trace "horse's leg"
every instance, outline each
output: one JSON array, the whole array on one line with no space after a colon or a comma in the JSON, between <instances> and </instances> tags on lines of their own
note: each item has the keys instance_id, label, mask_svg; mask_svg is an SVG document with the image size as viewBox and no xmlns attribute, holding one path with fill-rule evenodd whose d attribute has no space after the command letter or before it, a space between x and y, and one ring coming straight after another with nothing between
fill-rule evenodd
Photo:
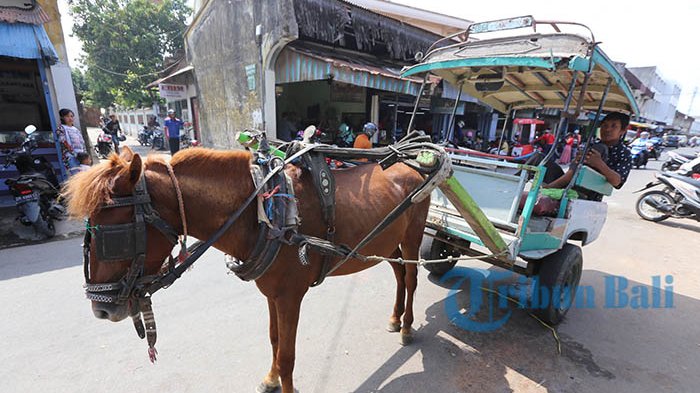
<instances>
[{"instance_id":1,"label":"horse's leg","mask_svg":"<svg viewBox=\"0 0 700 393\"><path fill-rule=\"evenodd\" d=\"M294 393L293 382L293 372L295 360L295 346L301 301L303 297L303 293L297 297L293 294L286 293L285 297L277 299L276 304L279 338L277 354L277 368L281 379L282 393Z\"/></svg>"},{"instance_id":2,"label":"horse's leg","mask_svg":"<svg viewBox=\"0 0 700 393\"><path fill-rule=\"evenodd\" d=\"M405 266L395 262L390 263L394 273L396 281L396 297L392 315L391 316L387 327L387 331L392 332L398 332L401 328L401 316L403 315L405 308L405 294L406 290L405 279ZM399 248L391 256L391 258L397 258L401 256Z\"/></svg>"},{"instance_id":3,"label":"horse's leg","mask_svg":"<svg viewBox=\"0 0 700 393\"><path fill-rule=\"evenodd\" d=\"M405 265L405 275L404 275L406 290L406 298L405 311L403 317L403 325L401 329L401 342L404 346L410 344L413 340L412 330L411 326L414 320L413 307L414 294L417 286L418 265L409 263ZM404 238L401 243L401 257L407 260L419 260L419 250L423 234L423 225L418 226L412 226L408 229ZM425 208L427 211L427 204Z\"/></svg>"},{"instance_id":4,"label":"horse's leg","mask_svg":"<svg viewBox=\"0 0 700 393\"><path fill-rule=\"evenodd\" d=\"M408 345L413 341L412 324L414 320L413 305L414 294L417 287L417 264L407 264L405 267L405 272L406 300L405 311L403 317L403 325L401 329L401 345ZM417 252L415 255L409 253L403 257L406 259L418 259Z\"/></svg>"},{"instance_id":5,"label":"horse's leg","mask_svg":"<svg viewBox=\"0 0 700 393\"><path fill-rule=\"evenodd\" d=\"M269 372L261 384L257 388L257 393L272 393L280 387L280 379L278 369L276 363L278 347L278 339L279 335L278 330L277 315L277 311L275 303L272 299L267 298L269 313L269 335L272 348L272 364Z\"/></svg>"}]
</instances>

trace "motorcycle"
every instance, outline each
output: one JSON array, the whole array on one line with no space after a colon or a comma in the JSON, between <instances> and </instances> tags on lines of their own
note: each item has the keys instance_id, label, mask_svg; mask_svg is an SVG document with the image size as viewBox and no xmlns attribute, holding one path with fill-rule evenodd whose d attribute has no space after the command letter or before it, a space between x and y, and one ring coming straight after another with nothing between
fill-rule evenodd
<instances>
[{"instance_id":1,"label":"motorcycle","mask_svg":"<svg viewBox=\"0 0 700 393\"><path fill-rule=\"evenodd\" d=\"M641 195L636 204L637 215L648 221L659 222L671 217L676 218L692 218L700 222L700 181L695 175L700 174L700 157L699 157L681 166L677 172L662 172L655 175L657 180L649 183L643 188L635 192L640 192L656 186L663 185L663 190L651 190Z\"/></svg>"},{"instance_id":2,"label":"motorcycle","mask_svg":"<svg viewBox=\"0 0 700 393\"><path fill-rule=\"evenodd\" d=\"M631 146L631 153L632 163L636 168L640 168L642 166L646 167L648 160L649 155L648 146L639 144Z\"/></svg>"},{"instance_id":3,"label":"motorcycle","mask_svg":"<svg viewBox=\"0 0 700 393\"><path fill-rule=\"evenodd\" d=\"M190 132L192 131L192 127L184 129L180 136L180 146L182 149L199 146L199 142L195 139L191 139Z\"/></svg>"},{"instance_id":4,"label":"motorcycle","mask_svg":"<svg viewBox=\"0 0 700 393\"><path fill-rule=\"evenodd\" d=\"M151 148L153 149L162 150L164 147L164 135L162 130L160 129L155 129L152 134L151 141Z\"/></svg>"},{"instance_id":5,"label":"motorcycle","mask_svg":"<svg viewBox=\"0 0 700 393\"><path fill-rule=\"evenodd\" d=\"M666 162L665 161L660 170L665 171L675 171L679 169L682 165L689 162L697 157L700 157L700 153L698 154L679 153L670 151L668 154L668 158Z\"/></svg>"},{"instance_id":6,"label":"motorcycle","mask_svg":"<svg viewBox=\"0 0 700 393\"><path fill-rule=\"evenodd\" d=\"M150 146L153 131L151 128L144 124L143 129L139 131L137 138L141 146Z\"/></svg>"},{"instance_id":7,"label":"motorcycle","mask_svg":"<svg viewBox=\"0 0 700 393\"><path fill-rule=\"evenodd\" d=\"M4 168L14 165L19 173L18 178L8 178L5 182L14 198L19 215L16 219L25 226L33 226L37 232L48 238L55 236L54 220L60 220L65 213L65 209L58 201L60 186L54 169L45 157L32 155L32 152L38 148L38 144L32 133L37 130L35 126L31 125L24 128L28 136L19 148L5 151L6 157Z\"/></svg>"},{"instance_id":8,"label":"motorcycle","mask_svg":"<svg viewBox=\"0 0 700 393\"><path fill-rule=\"evenodd\" d=\"M105 159L112 153L113 149L112 135L103 130L102 130L97 138L97 143L94 147L96 153L100 158Z\"/></svg>"}]
</instances>

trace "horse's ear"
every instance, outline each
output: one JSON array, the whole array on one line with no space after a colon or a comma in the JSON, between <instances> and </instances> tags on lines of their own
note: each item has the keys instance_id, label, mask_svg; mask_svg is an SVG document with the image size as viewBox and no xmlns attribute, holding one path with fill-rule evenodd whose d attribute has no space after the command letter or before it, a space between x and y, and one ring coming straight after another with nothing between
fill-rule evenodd
<instances>
[{"instance_id":1,"label":"horse's ear","mask_svg":"<svg viewBox=\"0 0 700 393\"><path fill-rule=\"evenodd\" d=\"M129 173L129 179L131 183L135 185L139 179L141 175L142 169L142 160L138 154L134 154L130 151L132 154L132 158L130 162Z\"/></svg>"},{"instance_id":2,"label":"horse's ear","mask_svg":"<svg viewBox=\"0 0 700 393\"><path fill-rule=\"evenodd\" d=\"M127 146L123 146L120 153L120 158L128 162L132 160L135 154L132 149Z\"/></svg>"}]
</instances>

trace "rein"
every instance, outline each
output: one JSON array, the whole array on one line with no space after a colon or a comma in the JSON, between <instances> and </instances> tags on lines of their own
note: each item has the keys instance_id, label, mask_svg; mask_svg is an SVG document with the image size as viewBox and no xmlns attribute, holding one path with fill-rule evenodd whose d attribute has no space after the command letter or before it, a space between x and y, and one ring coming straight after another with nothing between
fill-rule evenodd
<instances>
[{"instance_id":1,"label":"rein","mask_svg":"<svg viewBox=\"0 0 700 393\"><path fill-rule=\"evenodd\" d=\"M273 240L277 242L273 247L265 246L265 251L251 261L244 262L232 270L242 269L252 280L262 275L272 263L279 248L279 242L299 246L299 256L302 263L307 260L306 251L309 246L323 255L343 256L343 261L334 265L326 258L322 272L315 285L320 284L325 277L351 258L369 260L356 252L368 243L387 227L412 204L424 199L445 178L451 174L451 167L442 148L418 137L401 142L397 147L371 150L333 148L322 145L307 145L277 164L268 166L268 172L242 204L208 240L186 248L187 226L182 193L171 166L167 163L168 172L176 192L178 206L184 234L177 264L170 255L166 271L153 275L144 276L144 265L146 254L146 223L161 231L173 246L178 243L179 234L162 219L152 205L143 171L135 186L133 196L112 198L112 203L102 205L101 209L134 206L134 222L124 224L90 226L87 221L83 248L86 297L94 301L119 305L127 304L137 333L140 338L147 338L151 363L156 360L155 344L157 335L151 300L151 296L160 289L169 287L205 252L228 231L235 222L268 185L273 178L282 172L286 165L314 150L336 157L362 156L381 160L379 164L385 169L397 162L403 162L426 176L425 181L405 198L382 222L370 231L354 249L310 236L296 234L295 228L287 228ZM90 247L94 235L98 260L108 263L131 259L131 266L120 281L109 283L91 284L89 266ZM291 236L285 240L285 234L288 229L292 230ZM406 162L414 159L418 164ZM271 198L275 192L268 192Z\"/></svg>"}]
</instances>

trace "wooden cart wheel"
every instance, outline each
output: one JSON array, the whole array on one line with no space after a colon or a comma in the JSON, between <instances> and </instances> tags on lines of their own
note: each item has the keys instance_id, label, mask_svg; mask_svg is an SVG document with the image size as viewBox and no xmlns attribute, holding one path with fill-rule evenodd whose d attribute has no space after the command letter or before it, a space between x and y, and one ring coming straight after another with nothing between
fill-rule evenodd
<instances>
[{"instance_id":1,"label":"wooden cart wheel","mask_svg":"<svg viewBox=\"0 0 700 393\"><path fill-rule=\"evenodd\" d=\"M539 281L539 286L536 290L547 293L548 300L545 304L535 305L535 312L543 321L553 325L559 324L574 303L576 291L582 274L582 252L580 247L567 243L560 250L540 260ZM543 299L542 293L539 299Z\"/></svg>"}]
</instances>

